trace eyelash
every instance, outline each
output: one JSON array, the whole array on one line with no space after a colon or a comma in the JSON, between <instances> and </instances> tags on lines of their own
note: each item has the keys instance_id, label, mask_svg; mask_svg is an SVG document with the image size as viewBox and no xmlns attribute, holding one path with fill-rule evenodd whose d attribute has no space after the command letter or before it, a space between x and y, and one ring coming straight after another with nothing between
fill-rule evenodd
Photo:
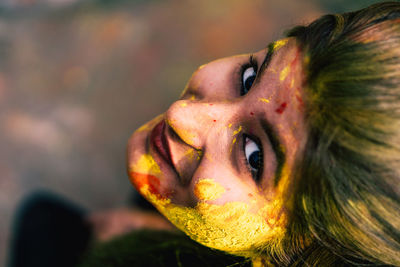
<instances>
[{"instance_id":1,"label":"eyelash","mask_svg":"<svg viewBox=\"0 0 400 267\"><path fill-rule=\"evenodd\" d=\"M262 175L264 167L263 160L264 155L263 148L259 139L256 137L252 135L246 134L242 134L241 138L242 146L241 144L242 148L241 158L248 171L251 175L253 179L257 184L260 182ZM262 157L261 163L262 162L260 169L257 174L254 174L254 173L251 168L250 164L247 159L246 156L245 148L246 144L245 139L248 138L255 142L259 149Z\"/></svg>"},{"instance_id":2,"label":"eyelash","mask_svg":"<svg viewBox=\"0 0 400 267\"><path fill-rule=\"evenodd\" d=\"M264 156L263 149L262 145L258 138L252 135L246 134L242 134L241 138L242 146L241 144L242 150L240 154L240 157L243 163L246 167L249 173L257 184L260 182L262 176L263 170L263 164L261 164L259 171L255 174L250 165L250 164L247 159L246 154L246 144L245 139L248 138L255 142L258 147L259 147L262 158ZM240 68L239 75L240 84L239 82L239 91L241 96L245 95L244 91L243 76L247 68L252 67L257 75L258 71L258 64L253 54L251 54L248 59L247 63L243 64Z\"/></svg>"},{"instance_id":3,"label":"eyelash","mask_svg":"<svg viewBox=\"0 0 400 267\"><path fill-rule=\"evenodd\" d=\"M251 67L255 70L256 76L258 72L258 64L253 54L251 54L248 59L247 63L243 64L240 69L239 74L240 83L240 87L239 91L241 96L245 95L244 90L243 77L244 73L247 68Z\"/></svg>"}]
</instances>

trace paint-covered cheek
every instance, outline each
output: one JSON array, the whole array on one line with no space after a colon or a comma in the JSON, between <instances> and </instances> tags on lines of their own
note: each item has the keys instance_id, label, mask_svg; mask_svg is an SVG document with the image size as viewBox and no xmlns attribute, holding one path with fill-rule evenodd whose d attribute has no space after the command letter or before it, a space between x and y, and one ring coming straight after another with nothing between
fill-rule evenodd
<instances>
[{"instance_id":1,"label":"paint-covered cheek","mask_svg":"<svg viewBox=\"0 0 400 267\"><path fill-rule=\"evenodd\" d=\"M216 200L222 197L227 193L224 187L213 179L207 178L199 180L195 185L194 192L199 200L198 204L194 207L187 207L174 204L167 198L163 198L157 195L157 190L153 190L154 182L147 177L143 179L143 184L140 188L141 193L158 208L160 212L176 226L197 242L209 247L244 256L250 256L255 247L262 246L266 242L279 240L284 236L286 227L286 215L281 213L281 209L280 202L275 201L269 202L259 209L255 211L251 211L251 206L247 203L239 201L228 202L220 205L210 204L209 201Z\"/></svg>"},{"instance_id":2,"label":"paint-covered cheek","mask_svg":"<svg viewBox=\"0 0 400 267\"><path fill-rule=\"evenodd\" d=\"M225 192L226 190L223 186L211 179L205 178L207 179L200 179L196 184L194 188L194 193L196 197L197 197L199 201L207 201L216 200L220 198Z\"/></svg>"},{"instance_id":3,"label":"paint-covered cheek","mask_svg":"<svg viewBox=\"0 0 400 267\"><path fill-rule=\"evenodd\" d=\"M153 158L150 154L143 154L139 159L130 166L130 171L132 171L140 173L148 173L153 175L157 175L161 174L161 172L160 168Z\"/></svg>"},{"instance_id":4,"label":"paint-covered cheek","mask_svg":"<svg viewBox=\"0 0 400 267\"><path fill-rule=\"evenodd\" d=\"M150 154L143 154L137 161L131 165L129 169L129 173L130 179L132 183L139 192L143 194L143 191L147 191L156 197L164 199L169 197L172 193L162 189L160 181L161 172L160 168L153 158Z\"/></svg>"},{"instance_id":5,"label":"paint-covered cheek","mask_svg":"<svg viewBox=\"0 0 400 267\"><path fill-rule=\"evenodd\" d=\"M246 256L250 256L256 247L260 247L267 242L272 242L280 240L284 236L286 229L285 217L280 212L269 205L255 213L250 211L249 204L239 201L226 203L223 205L218 205L201 202L194 208L189 208L171 204L167 204L161 211L170 221L194 240L206 246L236 254Z\"/></svg>"},{"instance_id":6,"label":"paint-covered cheek","mask_svg":"<svg viewBox=\"0 0 400 267\"><path fill-rule=\"evenodd\" d=\"M160 196L160 179L155 176L148 174L141 173L135 172L131 172L130 175L134 185L135 185L136 189L140 192L146 187L148 191L152 194L156 196Z\"/></svg>"}]
</instances>

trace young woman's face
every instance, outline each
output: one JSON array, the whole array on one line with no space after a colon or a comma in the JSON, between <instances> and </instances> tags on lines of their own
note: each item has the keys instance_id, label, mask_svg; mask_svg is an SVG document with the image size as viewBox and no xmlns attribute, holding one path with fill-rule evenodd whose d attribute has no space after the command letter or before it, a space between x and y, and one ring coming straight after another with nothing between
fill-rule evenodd
<instances>
[{"instance_id":1,"label":"young woman's face","mask_svg":"<svg viewBox=\"0 0 400 267\"><path fill-rule=\"evenodd\" d=\"M275 42L267 48L252 55L242 55L221 59L202 66L194 73L180 99L171 105L167 112L144 125L133 134L128 145L128 167L131 180L140 193L156 206L169 220L193 239L207 246L236 254L247 255L251 251L264 244L278 241L284 236L292 206L292 193L294 185L294 164L302 155L306 139L304 115L302 82L304 74L302 68L303 57L299 47L293 37Z\"/></svg>"}]
</instances>

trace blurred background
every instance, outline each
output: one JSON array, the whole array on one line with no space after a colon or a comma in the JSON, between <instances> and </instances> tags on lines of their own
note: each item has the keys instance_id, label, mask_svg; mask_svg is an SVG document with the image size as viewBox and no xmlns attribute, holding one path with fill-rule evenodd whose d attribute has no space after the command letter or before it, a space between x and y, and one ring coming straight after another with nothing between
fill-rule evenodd
<instances>
[{"instance_id":1,"label":"blurred background","mask_svg":"<svg viewBox=\"0 0 400 267\"><path fill-rule=\"evenodd\" d=\"M305 24L325 13L344 12L360 8L379 1L357 0L200 0L90 0L0 0L0 266L4 265L11 233L11 224L17 204L25 196L38 189L45 189L63 195L87 209L93 211L125 206L134 192L127 177L125 163L125 151L128 138L135 129L156 115L165 111L179 95L193 71L200 65L214 59L240 53L254 52L265 47L267 43L281 37L285 30L299 24Z\"/></svg>"}]
</instances>

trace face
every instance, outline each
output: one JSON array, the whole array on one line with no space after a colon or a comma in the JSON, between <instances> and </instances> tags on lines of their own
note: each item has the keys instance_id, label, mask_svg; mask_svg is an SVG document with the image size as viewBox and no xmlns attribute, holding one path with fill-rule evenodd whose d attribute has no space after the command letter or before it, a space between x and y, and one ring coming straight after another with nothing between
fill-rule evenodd
<instances>
[{"instance_id":1,"label":"face","mask_svg":"<svg viewBox=\"0 0 400 267\"><path fill-rule=\"evenodd\" d=\"M251 55L240 55L214 61L198 68L191 77L181 97L166 112L144 125L133 134L128 144L128 168L131 181L140 193L157 207L169 220L193 239L207 246L240 255L248 256L256 249L279 241L284 237L292 207L292 192L296 182L294 178L295 164L302 154L306 140L306 132L304 118L302 53L294 38L278 40L265 49Z\"/></svg>"}]
</instances>

